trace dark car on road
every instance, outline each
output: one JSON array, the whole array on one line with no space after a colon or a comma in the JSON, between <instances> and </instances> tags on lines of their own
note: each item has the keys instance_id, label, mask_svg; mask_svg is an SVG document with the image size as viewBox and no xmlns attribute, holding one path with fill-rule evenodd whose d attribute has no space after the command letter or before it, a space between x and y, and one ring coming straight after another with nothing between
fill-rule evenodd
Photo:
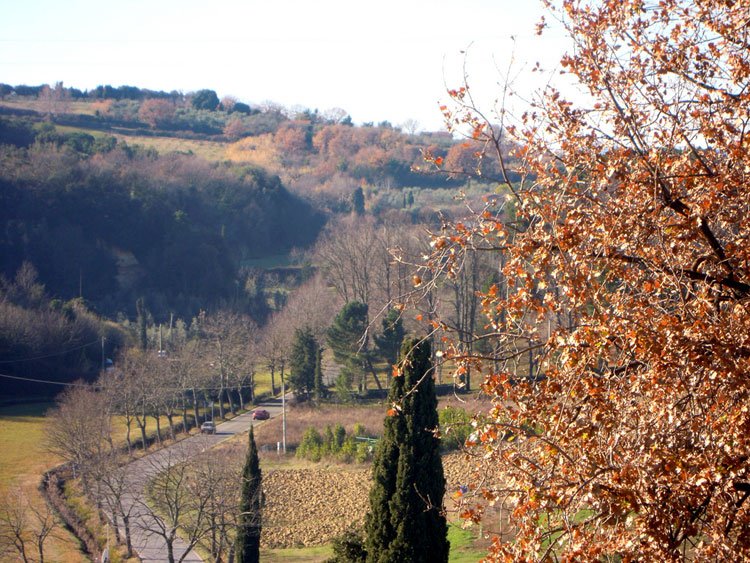
<instances>
[{"instance_id":1,"label":"dark car on road","mask_svg":"<svg viewBox=\"0 0 750 563\"><path fill-rule=\"evenodd\" d=\"M254 410L252 416L253 420L265 420L270 418L270 414L267 410L260 408Z\"/></svg>"}]
</instances>

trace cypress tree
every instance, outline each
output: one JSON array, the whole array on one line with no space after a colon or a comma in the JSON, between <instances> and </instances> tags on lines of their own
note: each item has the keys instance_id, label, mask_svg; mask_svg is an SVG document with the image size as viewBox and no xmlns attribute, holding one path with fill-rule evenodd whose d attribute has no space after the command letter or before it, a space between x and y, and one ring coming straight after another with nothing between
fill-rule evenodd
<instances>
[{"instance_id":1,"label":"cypress tree","mask_svg":"<svg viewBox=\"0 0 750 563\"><path fill-rule=\"evenodd\" d=\"M242 475L242 485L239 521L236 542L236 563L257 563L261 560L259 554L261 531L262 489L262 478L255 438L252 425L249 432L249 447Z\"/></svg>"},{"instance_id":2,"label":"cypress tree","mask_svg":"<svg viewBox=\"0 0 750 563\"><path fill-rule=\"evenodd\" d=\"M353 381L356 376L360 377L360 386L362 391L366 390L366 370L371 373L377 386L381 389L381 384L372 366L371 354L368 349L368 343L367 332L369 323L368 316L368 304L352 301L345 305L335 318L326 335L328 347L333 351L334 360L342 366L341 375L345 378L347 383Z\"/></svg>"},{"instance_id":3,"label":"cypress tree","mask_svg":"<svg viewBox=\"0 0 750 563\"><path fill-rule=\"evenodd\" d=\"M404 341L401 351L403 360L401 374L393 378L389 393L389 404L400 406L400 410L392 408L385 420L384 434L377 451L373 469L373 484L370 494L370 510L366 517L367 547L367 561L371 563L385 563L407 561L415 563L447 562L449 551L446 519L442 510L445 482L438 441L433 432L438 426L437 402L431 364L429 343L412 338Z\"/></svg>"},{"instance_id":4,"label":"cypress tree","mask_svg":"<svg viewBox=\"0 0 750 563\"><path fill-rule=\"evenodd\" d=\"M352 197L352 206L354 211L356 215L360 216L364 215L365 211L365 201L364 194L362 189L359 185L354 191Z\"/></svg>"}]
</instances>

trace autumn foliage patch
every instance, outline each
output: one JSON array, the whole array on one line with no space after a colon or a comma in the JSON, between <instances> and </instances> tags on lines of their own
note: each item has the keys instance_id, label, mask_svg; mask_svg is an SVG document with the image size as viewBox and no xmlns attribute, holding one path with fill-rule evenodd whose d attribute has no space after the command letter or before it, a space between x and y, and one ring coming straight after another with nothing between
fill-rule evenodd
<instances>
[{"instance_id":1,"label":"autumn foliage patch","mask_svg":"<svg viewBox=\"0 0 750 563\"><path fill-rule=\"evenodd\" d=\"M477 520L486 504L509 503L518 532L513 541L494 541L490 560L512 561L691 560L736 561L750 557L750 416L747 405L750 388L750 155L747 129L750 122L750 3L667 0L650 4L635 0L567 1L550 6L576 45L562 60L563 69L586 88L586 97L573 102L553 88L528 113L503 128L493 127L459 90L444 113L451 126L472 132L473 138L498 149L509 134L516 141L522 182L508 182L504 168L498 178L507 197L492 198L470 223L450 226L438 234L422 280L458 276L468 252L492 252L502 276L482 293L483 324L473 336L484 344L472 352L443 324L434 324L449 343L446 359L484 374L483 390L494 404L472 436L486 464L502 470L502 480L475 484L464 500L465 514ZM532 357L523 378L509 366L520 354Z\"/></svg>"}]
</instances>

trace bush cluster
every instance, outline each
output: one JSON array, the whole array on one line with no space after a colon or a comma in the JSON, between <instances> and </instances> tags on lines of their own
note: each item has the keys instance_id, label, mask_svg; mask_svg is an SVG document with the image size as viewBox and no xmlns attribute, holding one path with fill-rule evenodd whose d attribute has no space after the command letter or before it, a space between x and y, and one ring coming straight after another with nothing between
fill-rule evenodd
<instances>
[{"instance_id":1,"label":"bush cluster","mask_svg":"<svg viewBox=\"0 0 750 563\"><path fill-rule=\"evenodd\" d=\"M322 435L314 426L307 428L296 451L296 456L316 462L324 458L332 458L342 462L349 463L355 462L362 463L372 458L373 451L370 444L366 441L358 441L356 437L366 437L365 427L360 424L355 424L351 435L347 435L345 428L339 423L334 426L327 425Z\"/></svg>"},{"instance_id":2,"label":"bush cluster","mask_svg":"<svg viewBox=\"0 0 750 563\"><path fill-rule=\"evenodd\" d=\"M439 411L439 419L441 439L441 449L444 451L450 451L461 448L472 431L471 420L471 416L463 409L449 406Z\"/></svg>"}]
</instances>

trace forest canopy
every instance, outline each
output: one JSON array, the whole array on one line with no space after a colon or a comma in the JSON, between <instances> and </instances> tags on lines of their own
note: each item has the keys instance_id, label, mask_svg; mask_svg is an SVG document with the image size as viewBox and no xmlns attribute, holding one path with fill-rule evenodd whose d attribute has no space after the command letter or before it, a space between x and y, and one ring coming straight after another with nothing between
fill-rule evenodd
<instances>
[{"instance_id":1,"label":"forest canopy","mask_svg":"<svg viewBox=\"0 0 750 563\"><path fill-rule=\"evenodd\" d=\"M314 242L324 218L305 202L288 192L277 178L253 167L207 162L193 156L174 153L160 157L156 152L114 143L89 143L85 136L45 137L37 131L37 142L27 147L0 145L0 273L10 280L24 261L32 263L39 273L39 278L50 294L63 299L82 297L107 315L132 309L137 297L146 296L152 311L175 311L186 316L197 313L199 308L238 298L236 281L243 260L279 254ZM2 131L20 137L24 127L4 121Z\"/></svg>"}]
</instances>

